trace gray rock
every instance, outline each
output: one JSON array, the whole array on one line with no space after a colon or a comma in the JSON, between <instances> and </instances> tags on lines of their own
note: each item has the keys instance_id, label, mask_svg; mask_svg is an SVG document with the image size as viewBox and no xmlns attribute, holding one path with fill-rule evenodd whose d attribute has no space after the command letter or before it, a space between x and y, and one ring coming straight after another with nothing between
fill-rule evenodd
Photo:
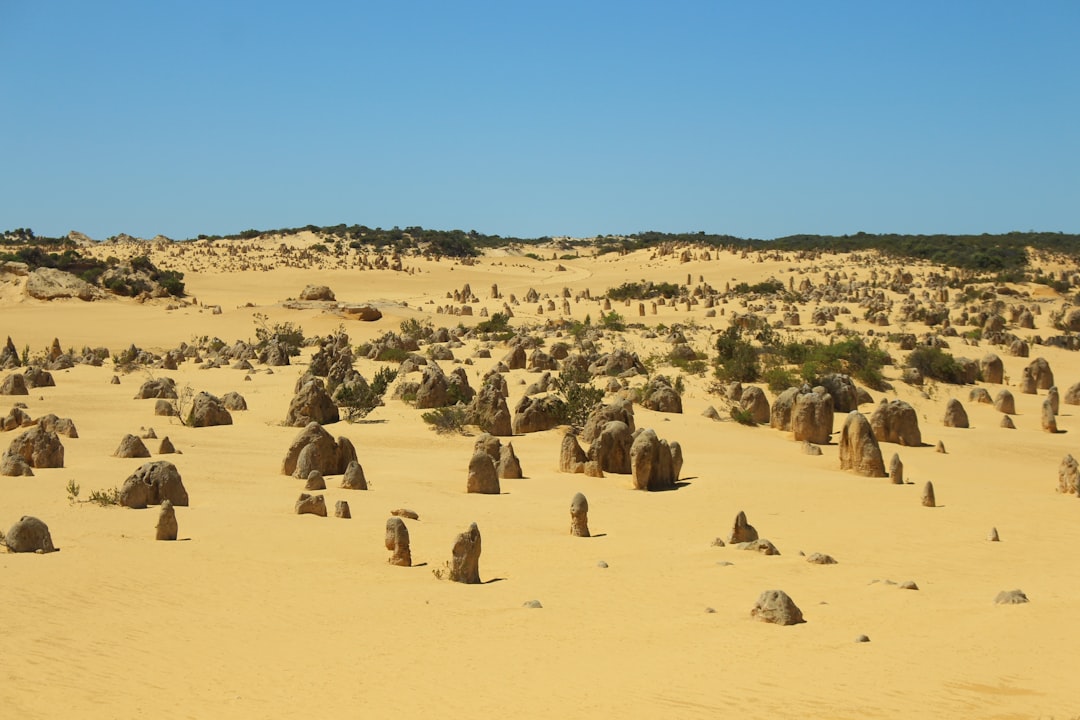
<instances>
[{"instance_id":1,"label":"gray rock","mask_svg":"<svg viewBox=\"0 0 1080 720\"><path fill-rule=\"evenodd\" d=\"M157 525L156 526L156 535L155 539L159 541L173 541L177 540L178 534L178 525L174 508L172 503L166 499L161 502Z\"/></svg>"},{"instance_id":2,"label":"gray rock","mask_svg":"<svg viewBox=\"0 0 1080 720\"><path fill-rule=\"evenodd\" d=\"M4 537L4 541L10 552L21 553L27 552L48 553L56 551L48 526L38 518L31 516L23 516L20 520L13 524Z\"/></svg>"}]
</instances>

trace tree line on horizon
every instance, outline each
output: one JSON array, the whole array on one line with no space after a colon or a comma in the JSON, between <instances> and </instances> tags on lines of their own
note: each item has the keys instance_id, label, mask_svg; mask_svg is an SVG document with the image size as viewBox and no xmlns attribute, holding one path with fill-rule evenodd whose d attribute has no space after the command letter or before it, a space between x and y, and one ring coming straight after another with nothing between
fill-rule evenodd
<instances>
[{"instance_id":1,"label":"tree line on horizon","mask_svg":"<svg viewBox=\"0 0 1080 720\"><path fill-rule=\"evenodd\" d=\"M1028 248L1062 255L1080 260L1080 234L1057 232L1013 232L1002 234L936 234L932 235L856 233L852 235L824 235L798 234L767 240L720 234L647 231L628 235L606 235L583 239L561 240L565 250L588 245L603 253L645 249L668 243L705 245L710 247L752 250L855 252L875 250L893 258L919 260L989 274L1010 275L1029 268ZM231 235L199 235L194 239L231 241L253 239L266 235L286 236L309 232L321 237L324 251L341 253L347 247L358 249L365 246L402 252L416 250L427 254L450 257L475 257L482 249L512 245L535 246L553 242L552 237L525 238L483 234L476 231L426 229L419 226L385 228L339 224L331 226L306 225L302 227L267 230L250 229ZM76 245L70 239L36 236L31 229L19 228L0 233L0 245L31 245L41 247L72 248Z\"/></svg>"}]
</instances>

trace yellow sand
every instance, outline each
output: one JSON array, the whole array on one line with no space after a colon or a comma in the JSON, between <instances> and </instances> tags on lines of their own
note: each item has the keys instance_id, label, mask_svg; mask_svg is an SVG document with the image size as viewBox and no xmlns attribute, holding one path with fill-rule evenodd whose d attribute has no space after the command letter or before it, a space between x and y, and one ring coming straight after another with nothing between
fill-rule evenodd
<instances>
[{"instance_id":1,"label":"yellow sand","mask_svg":"<svg viewBox=\"0 0 1080 720\"><path fill-rule=\"evenodd\" d=\"M37 470L34 478L0 478L0 528L27 514L45 519L61 552L49 556L0 554L5 599L0 614L0 704L6 717L157 718L252 717L821 717L1066 717L1080 714L1077 680L1080 500L1055 494L1057 464L1075 446L1077 408L1063 404L1057 436L1039 430L1040 396L1022 395L1015 386L1026 359L952 339L952 353L977 358L992 350L1002 356L1017 402L1016 430L1001 429L995 409L967 401L968 387L937 385L924 397L887 368L897 396L916 405L926 448L881 445L886 460L899 451L909 485L841 472L835 443L811 458L786 433L702 417L708 404L724 409L707 376L686 378L683 415L659 414L635 406L635 422L684 448L683 488L667 493L634 492L626 475L595 478L557 473L560 430L512 438L527 478L503 481L500 497L465 494L466 469L476 436L438 436L411 406L390 399L364 422L328 427L353 441L372 490L343 491L328 477L327 504L348 499L352 520L293 515L303 481L279 474L285 449L299 430L282 426L292 389L311 352L272 374L181 365L179 371L135 371L112 386L113 364L54 372L56 387L31 390L23 399L35 418L50 412L74 419L80 438L65 440L65 468ZM492 282L507 297L589 289L594 297L628 280L734 284L858 269L850 256L826 257L812 263L726 254L689 262L649 252L554 261L495 252L470 266L405 257L406 272L336 267L317 257L306 266L241 271L239 263L273 259L278 242L246 243L246 255L206 257L204 245L154 249L155 263L184 270L193 303L172 309L168 300L38 301L25 297L17 281L0 282L0 333L40 354L56 337L65 349L105 345L115 354L132 344L158 353L200 336L253 340L257 314L299 324L310 337L344 327L358 344L415 317L448 326L476 324L481 307L498 312L504 300L488 299ZM74 479L82 494L117 486L144 461L111 457L123 435L148 427L171 438L192 505L176 509L182 542L154 542L157 511L68 503L64 486ZM153 414L154 401L132 398L151 373L210 393L241 392L250 407L226 427L192 429ZM736 300L717 318L666 306L639 318L636 307L614 306L630 322L683 324L694 347L714 354L712 330L726 328ZM481 586L456 585L432 575L449 559L453 538L475 520L482 534ZM287 310L279 304L311 283L330 285L340 301L377 304L385 316L362 324L317 309ZM783 589L802 607L807 623L782 628L752 620L749 610L762 590ZM385 519L398 507L411 508L412 569L390 566L383 541ZM728 533L739 510L783 555L771 558L710 543ZM1077 354L1036 345L1031 353L1048 359L1062 392L1080 377ZM569 499L580 490L589 498L592 539L569 536ZM467 281L480 299L473 318L435 313ZM611 339L646 357L665 351L661 331L653 341L631 332ZM947 398L962 399L973 428L944 428L940 419ZM514 307L515 327L562 316L523 303ZM1041 291L1035 333L1050 335L1048 313L1063 300ZM521 370L508 374L511 407L537 375ZM995 594L1017 587L1032 599L1026 606L995 606ZM573 317L600 319L600 302L571 300ZM473 387L505 349L466 367ZM932 479L940 508L920 507L921 486ZM143 253L145 246L96 247L101 256ZM833 554L837 566L810 565L800 552ZM867 330L858 307L843 325ZM356 365L369 379L380 365L363 359ZM453 351L460 360L474 355L474 342ZM902 590L886 581L916 581L918 591ZM813 305L799 308L808 327ZM995 525L1003 541L985 539ZM879 258L863 261L891 272ZM16 435L0 434L0 450Z\"/></svg>"}]
</instances>

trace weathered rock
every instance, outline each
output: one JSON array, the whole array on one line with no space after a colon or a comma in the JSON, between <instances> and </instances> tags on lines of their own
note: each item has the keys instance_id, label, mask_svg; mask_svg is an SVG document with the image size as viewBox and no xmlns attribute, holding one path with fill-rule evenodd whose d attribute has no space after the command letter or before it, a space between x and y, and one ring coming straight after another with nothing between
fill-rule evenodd
<instances>
[{"instance_id":1,"label":"weathered rock","mask_svg":"<svg viewBox=\"0 0 1080 720\"><path fill-rule=\"evenodd\" d=\"M1029 599L1023 591L1019 589L1015 589L1010 591L1002 591L998 593L994 600L995 604L1021 604L1028 603Z\"/></svg>"},{"instance_id":2,"label":"weathered rock","mask_svg":"<svg viewBox=\"0 0 1080 720\"><path fill-rule=\"evenodd\" d=\"M143 465L126 479L119 492L119 503L125 507L139 509L158 504L167 499L175 506L188 506L189 502L188 494L183 484L181 476L175 465L166 461L154 461Z\"/></svg>"},{"instance_id":3,"label":"weathered rock","mask_svg":"<svg viewBox=\"0 0 1080 720\"><path fill-rule=\"evenodd\" d=\"M772 406L770 412L770 427L783 431L791 430L792 415L796 399L804 389L793 387L786 389L779 394ZM706 417L716 420L720 418L716 410L710 406L705 413ZM707 414L708 410L712 411L712 415ZM830 410L832 401L830 397Z\"/></svg>"},{"instance_id":4,"label":"weathered rock","mask_svg":"<svg viewBox=\"0 0 1080 720\"><path fill-rule=\"evenodd\" d=\"M651 410L664 413L682 413L682 402L681 397L664 376L657 376L648 382L642 389L642 405ZM766 421L768 418L768 414L766 409Z\"/></svg>"},{"instance_id":5,"label":"weathered rock","mask_svg":"<svg viewBox=\"0 0 1080 720\"><path fill-rule=\"evenodd\" d=\"M478 426L481 430L494 436L509 436L513 434L512 417L504 395L501 391L500 387L492 383L485 383L474 397L467 410L467 422Z\"/></svg>"},{"instance_id":6,"label":"weathered rock","mask_svg":"<svg viewBox=\"0 0 1080 720\"><path fill-rule=\"evenodd\" d=\"M1045 432L1054 433L1058 432L1055 415L1053 411L1052 406L1048 399L1044 399L1041 408L1041 427Z\"/></svg>"},{"instance_id":7,"label":"weathered rock","mask_svg":"<svg viewBox=\"0 0 1080 720\"><path fill-rule=\"evenodd\" d=\"M943 421L945 427L965 428L969 428L969 420L966 412L959 400L952 398L946 404Z\"/></svg>"},{"instance_id":8,"label":"weathered rock","mask_svg":"<svg viewBox=\"0 0 1080 720\"><path fill-rule=\"evenodd\" d=\"M20 373L13 373L4 379L3 383L0 383L0 395L5 395L12 396L17 395L24 396L29 394L29 392L24 375Z\"/></svg>"},{"instance_id":9,"label":"weathered rock","mask_svg":"<svg viewBox=\"0 0 1080 720\"><path fill-rule=\"evenodd\" d=\"M190 427L197 428L229 425L233 423L232 416L218 397L205 392L200 392L194 396L191 407L185 424Z\"/></svg>"},{"instance_id":10,"label":"weathered rock","mask_svg":"<svg viewBox=\"0 0 1080 720\"><path fill-rule=\"evenodd\" d=\"M935 452L942 454L946 454L946 450L942 440L938 440L935 446Z\"/></svg>"},{"instance_id":11,"label":"weathered rock","mask_svg":"<svg viewBox=\"0 0 1080 720\"><path fill-rule=\"evenodd\" d=\"M407 527L401 517L393 516L386 521L384 544L387 550L391 551L391 555L387 562L392 565L410 567L411 563L410 537Z\"/></svg>"},{"instance_id":12,"label":"weathered rock","mask_svg":"<svg viewBox=\"0 0 1080 720\"><path fill-rule=\"evenodd\" d=\"M904 484L903 473L903 464L898 454L894 453L890 461L889 472L889 477L892 484L900 485Z\"/></svg>"},{"instance_id":13,"label":"weathered rock","mask_svg":"<svg viewBox=\"0 0 1080 720\"><path fill-rule=\"evenodd\" d=\"M804 441L802 444L802 450L804 454L812 456L820 456L823 454L820 447L808 441Z\"/></svg>"},{"instance_id":14,"label":"weathered rock","mask_svg":"<svg viewBox=\"0 0 1080 720\"><path fill-rule=\"evenodd\" d=\"M22 408L17 405L10 410L8 415L0 420L0 431L9 431L24 427L30 427L36 424L30 415Z\"/></svg>"},{"instance_id":15,"label":"weathered rock","mask_svg":"<svg viewBox=\"0 0 1080 720\"><path fill-rule=\"evenodd\" d=\"M335 475L344 473L351 462L357 460L355 448L347 438L339 438L336 443L331 435L319 424L313 422L308 424L292 442L283 461L282 474L303 478L312 470L318 470L325 475ZM300 455L306 451L303 463ZM308 451L309 446L314 448Z\"/></svg>"},{"instance_id":16,"label":"weathered rock","mask_svg":"<svg viewBox=\"0 0 1080 720\"><path fill-rule=\"evenodd\" d=\"M837 562L831 555L814 552L806 558L808 563L822 565L837 564Z\"/></svg>"},{"instance_id":17,"label":"weathered rock","mask_svg":"<svg viewBox=\"0 0 1080 720\"><path fill-rule=\"evenodd\" d=\"M20 520L13 524L4 537L4 541L9 551L17 553L33 552L40 553L50 553L56 551L48 526L38 518L31 516L23 516Z\"/></svg>"},{"instance_id":18,"label":"weathered rock","mask_svg":"<svg viewBox=\"0 0 1080 720\"><path fill-rule=\"evenodd\" d=\"M9 452L5 452L0 458L0 476L13 477L30 477L34 475L32 468L21 456L15 455Z\"/></svg>"},{"instance_id":19,"label":"weathered rock","mask_svg":"<svg viewBox=\"0 0 1080 720\"><path fill-rule=\"evenodd\" d=\"M1027 367L1035 383L1036 388L1040 390L1046 390L1054 385L1054 377L1049 365L1048 361L1041 357L1037 357L1030 362Z\"/></svg>"},{"instance_id":20,"label":"weathered rock","mask_svg":"<svg viewBox=\"0 0 1080 720\"><path fill-rule=\"evenodd\" d=\"M787 594L780 590L769 590L761 594L751 611L751 616L759 620L780 625L793 625L805 622L801 611Z\"/></svg>"},{"instance_id":21,"label":"weathered rock","mask_svg":"<svg viewBox=\"0 0 1080 720\"><path fill-rule=\"evenodd\" d=\"M178 415L178 413L173 403L166 399L158 399L155 404L154 412L155 416L174 417Z\"/></svg>"},{"instance_id":22,"label":"weathered rock","mask_svg":"<svg viewBox=\"0 0 1080 720\"><path fill-rule=\"evenodd\" d=\"M158 454L174 454L178 452L167 435L160 442L158 452Z\"/></svg>"},{"instance_id":23,"label":"weathered rock","mask_svg":"<svg viewBox=\"0 0 1080 720\"><path fill-rule=\"evenodd\" d=\"M584 466L588 459L586 454L578 442L576 435L571 432L567 432L563 437L561 442L559 464L559 471L567 473L579 473L584 472Z\"/></svg>"},{"instance_id":24,"label":"weathered rock","mask_svg":"<svg viewBox=\"0 0 1080 720\"><path fill-rule=\"evenodd\" d=\"M1014 395L1007 389L1004 388L997 393L994 399L994 408L1000 412L1011 415L1016 413Z\"/></svg>"},{"instance_id":25,"label":"weathered rock","mask_svg":"<svg viewBox=\"0 0 1080 720\"><path fill-rule=\"evenodd\" d=\"M728 544L735 544L752 542L759 539L758 532L753 526L748 523L745 512L741 511L736 515L732 530L729 534L727 540Z\"/></svg>"},{"instance_id":26,"label":"weathered rock","mask_svg":"<svg viewBox=\"0 0 1080 720\"><path fill-rule=\"evenodd\" d=\"M173 541L177 540L178 534L178 524L174 507L170 500L166 499L161 502L156 529L156 535L155 539L159 541Z\"/></svg>"},{"instance_id":27,"label":"weathered rock","mask_svg":"<svg viewBox=\"0 0 1080 720\"><path fill-rule=\"evenodd\" d=\"M475 452L469 464L467 482L467 493L497 494L501 492L498 473L494 461L485 451Z\"/></svg>"},{"instance_id":28,"label":"weathered rock","mask_svg":"<svg viewBox=\"0 0 1080 720\"><path fill-rule=\"evenodd\" d=\"M931 508L936 507L936 502L933 484L929 481L927 481L923 489L921 499L921 504L925 507L929 507Z\"/></svg>"},{"instance_id":29,"label":"weathered rock","mask_svg":"<svg viewBox=\"0 0 1080 720\"><path fill-rule=\"evenodd\" d=\"M344 489L361 490L367 490L368 486L366 480L363 469L355 459L350 460L344 472L340 487Z\"/></svg>"},{"instance_id":30,"label":"weathered rock","mask_svg":"<svg viewBox=\"0 0 1080 720\"><path fill-rule=\"evenodd\" d=\"M42 267L34 270L27 275L25 290L27 295L36 299L47 300L70 298L77 298L84 301L92 301L105 297L104 291L69 273L52 268Z\"/></svg>"},{"instance_id":31,"label":"weathered rock","mask_svg":"<svg viewBox=\"0 0 1080 720\"><path fill-rule=\"evenodd\" d=\"M513 434L524 434L549 430L560 425L565 414L565 405L562 400L552 394L544 398L524 396L516 407L512 422Z\"/></svg>"},{"instance_id":32,"label":"weathered rock","mask_svg":"<svg viewBox=\"0 0 1080 720\"><path fill-rule=\"evenodd\" d=\"M658 438L652 429L643 429L634 434L630 450L630 468L634 489L645 489L653 491L669 489L675 487L681 465L681 450L676 442L671 444ZM678 468L674 456L678 452Z\"/></svg>"},{"instance_id":33,"label":"weathered rock","mask_svg":"<svg viewBox=\"0 0 1080 720\"><path fill-rule=\"evenodd\" d=\"M345 519L349 519L352 517L350 508L348 502L344 500L337 500L335 503L335 509L334 514L336 518Z\"/></svg>"},{"instance_id":34,"label":"weathered rock","mask_svg":"<svg viewBox=\"0 0 1080 720\"><path fill-rule=\"evenodd\" d=\"M172 378L165 377L146 380L140 387L140 388L134 399L152 399L156 398L167 399L178 399L175 382Z\"/></svg>"},{"instance_id":35,"label":"weathered rock","mask_svg":"<svg viewBox=\"0 0 1080 720\"><path fill-rule=\"evenodd\" d=\"M777 556L781 553L772 542L764 538L759 538L753 541L735 544L735 546L740 549L756 552L763 555L770 556Z\"/></svg>"},{"instance_id":36,"label":"weathered rock","mask_svg":"<svg viewBox=\"0 0 1080 720\"><path fill-rule=\"evenodd\" d=\"M449 568L449 577L451 581L469 584L477 584L481 582L478 569L478 563L482 548L481 536L476 523L472 523L469 529L457 536L452 551L452 557Z\"/></svg>"},{"instance_id":37,"label":"weathered rock","mask_svg":"<svg viewBox=\"0 0 1080 720\"><path fill-rule=\"evenodd\" d=\"M574 536L583 537L590 537L588 525L588 503L586 497L579 491L572 499L570 510L571 521L570 526L570 534Z\"/></svg>"},{"instance_id":38,"label":"weathered rock","mask_svg":"<svg viewBox=\"0 0 1080 720\"><path fill-rule=\"evenodd\" d=\"M327 393L322 381L317 378L310 378L291 400L285 421L286 425L292 427L304 427L311 423L328 424L340 421L340 414L337 406Z\"/></svg>"},{"instance_id":39,"label":"weathered rock","mask_svg":"<svg viewBox=\"0 0 1080 720\"><path fill-rule=\"evenodd\" d=\"M55 387L55 381L51 373L42 368L34 366L29 366L23 373L27 388Z\"/></svg>"},{"instance_id":40,"label":"weathered rock","mask_svg":"<svg viewBox=\"0 0 1080 720\"><path fill-rule=\"evenodd\" d=\"M54 432L58 435L75 439L79 437L77 430L73 422L70 418L60 418L55 415L50 413L38 419L37 424L46 431Z\"/></svg>"},{"instance_id":41,"label":"weathered rock","mask_svg":"<svg viewBox=\"0 0 1080 720\"><path fill-rule=\"evenodd\" d=\"M497 473L500 479L520 479L524 477L520 462L514 450L512 443L508 443L501 447L499 453L499 458L496 464Z\"/></svg>"},{"instance_id":42,"label":"weathered rock","mask_svg":"<svg viewBox=\"0 0 1080 720\"><path fill-rule=\"evenodd\" d=\"M132 434L126 434L122 440L118 448L114 453L114 457L125 458L146 458L150 457L150 452L140 438Z\"/></svg>"},{"instance_id":43,"label":"weathered rock","mask_svg":"<svg viewBox=\"0 0 1080 720\"><path fill-rule=\"evenodd\" d=\"M878 443L870 424L865 417L857 411L853 411L848 414L841 432L839 452L841 469L849 470L868 477L886 477L884 463Z\"/></svg>"},{"instance_id":44,"label":"weathered rock","mask_svg":"<svg viewBox=\"0 0 1080 720\"><path fill-rule=\"evenodd\" d=\"M1000 427L1007 429L1015 429L1015 425L1010 416L1008 415L1003 415L1000 423Z\"/></svg>"},{"instance_id":45,"label":"weathered rock","mask_svg":"<svg viewBox=\"0 0 1080 720\"><path fill-rule=\"evenodd\" d=\"M1051 411L1054 415L1058 415L1060 411L1060 398L1058 390L1056 386L1052 386L1048 390L1045 402L1049 403Z\"/></svg>"},{"instance_id":46,"label":"weathered rock","mask_svg":"<svg viewBox=\"0 0 1080 720\"><path fill-rule=\"evenodd\" d=\"M596 462L602 471L623 474L631 474L631 460L630 449L633 442L633 436L627 425L620 421L611 421L606 424L603 430L589 449L587 454L589 459Z\"/></svg>"},{"instance_id":47,"label":"weathered rock","mask_svg":"<svg viewBox=\"0 0 1080 720\"><path fill-rule=\"evenodd\" d=\"M858 393L852 378L845 374L834 373L826 375L820 379L820 383L832 398L835 412L849 412L858 408Z\"/></svg>"},{"instance_id":48,"label":"weathered rock","mask_svg":"<svg viewBox=\"0 0 1080 720\"><path fill-rule=\"evenodd\" d=\"M309 284L300 292L299 299L302 301L335 301L336 298L333 292L328 286L322 285L315 285Z\"/></svg>"},{"instance_id":49,"label":"weathered rock","mask_svg":"<svg viewBox=\"0 0 1080 720\"><path fill-rule=\"evenodd\" d=\"M989 533L988 532L987 540L991 542L1000 542L1000 537L996 527L992 527Z\"/></svg>"},{"instance_id":50,"label":"weathered rock","mask_svg":"<svg viewBox=\"0 0 1080 720\"><path fill-rule=\"evenodd\" d=\"M1032 373L1032 367L1028 366L1024 368L1023 367L1019 384L1019 390L1021 394L1036 394L1037 390L1037 386L1035 377Z\"/></svg>"},{"instance_id":51,"label":"weathered rock","mask_svg":"<svg viewBox=\"0 0 1080 720\"><path fill-rule=\"evenodd\" d=\"M233 411L246 411L248 408L245 398L237 392L229 392L221 397L221 401L226 410Z\"/></svg>"},{"instance_id":52,"label":"weathered rock","mask_svg":"<svg viewBox=\"0 0 1080 720\"><path fill-rule=\"evenodd\" d=\"M984 382L991 384L1002 384L1004 376L1004 368L1002 360L996 354L990 353L981 358L980 363L980 368Z\"/></svg>"},{"instance_id":53,"label":"weathered rock","mask_svg":"<svg viewBox=\"0 0 1080 720\"><path fill-rule=\"evenodd\" d=\"M1074 405L1080 405L1080 381L1070 386L1065 393L1064 400L1065 404Z\"/></svg>"},{"instance_id":54,"label":"weathered rock","mask_svg":"<svg viewBox=\"0 0 1080 720\"><path fill-rule=\"evenodd\" d=\"M311 470L307 477L304 489L311 491L326 490L326 485L324 477L318 470Z\"/></svg>"},{"instance_id":55,"label":"weathered rock","mask_svg":"<svg viewBox=\"0 0 1080 720\"><path fill-rule=\"evenodd\" d=\"M1071 454L1066 454L1059 465L1058 474L1058 481L1057 492L1069 494L1080 494L1080 466Z\"/></svg>"},{"instance_id":56,"label":"weathered rock","mask_svg":"<svg viewBox=\"0 0 1080 720\"><path fill-rule=\"evenodd\" d=\"M612 421L619 421L625 423L632 434L636 429L634 420L633 405L629 400L622 399L596 408L589 416L581 433L581 438L583 442L591 443L595 441L608 423Z\"/></svg>"},{"instance_id":57,"label":"weathered rock","mask_svg":"<svg viewBox=\"0 0 1080 720\"><path fill-rule=\"evenodd\" d=\"M918 416L914 408L909 404L901 400L892 400L878 405L869 420L874 436L878 442L889 442L896 443L906 446L921 446L922 442L921 433L918 423Z\"/></svg>"},{"instance_id":58,"label":"weathered rock","mask_svg":"<svg viewBox=\"0 0 1080 720\"><path fill-rule=\"evenodd\" d=\"M770 410L768 400L763 390L756 386L749 386L744 388L743 392L739 401L740 408L745 411L750 413L750 416L754 423L762 424L770 421Z\"/></svg>"},{"instance_id":59,"label":"weathered rock","mask_svg":"<svg viewBox=\"0 0 1080 720\"><path fill-rule=\"evenodd\" d=\"M299 497L294 506L295 515L311 514L323 517L327 517L327 510L324 496L320 495L313 496L307 493L302 493Z\"/></svg>"},{"instance_id":60,"label":"weathered rock","mask_svg":"<svg viewBox=\"0 0 1080 720\"><path fill-rule=\"evenodd\" d=\"M986 389L981 387L975 387L969 393L969 401L979 403L992 404L993 401L990 395Z\"/></svg>"},{"instance_id":61,"label":"weathered rock","mask_svg":"<svg viewBox=\"0 0 1080 720\"><path fill-rule=\"evenodd\" d=\"M6 454L20 458L31 468L64 468L64 448L57 434L40 426L36 426L25 431L13 439Z\"/></svg>"},{"instance_id":62,"label":"weathered rock","mask_svg":"<svg viewBox=\"0 0 1080 720\"><path fill-rule=\"evenodd\" d=\"M826 444L830 441L833 430L834 416L834 405L831 396L826 392L811 392L798 395L795 399L790 421L791 428L795 441L807 441L817 444Z\"/></svg>"}]
</instances>

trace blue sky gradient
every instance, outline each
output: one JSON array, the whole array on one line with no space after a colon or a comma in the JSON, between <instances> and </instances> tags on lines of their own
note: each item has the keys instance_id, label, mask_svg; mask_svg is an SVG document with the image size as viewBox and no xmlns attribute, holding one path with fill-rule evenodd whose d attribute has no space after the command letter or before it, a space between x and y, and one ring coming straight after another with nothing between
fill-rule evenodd
<instances>
[{"instance_id":1,"label":"blue sky gradient","mask_svg":"<svg viewBox=\"0 0 1080 720\"><path fill-rule=\"evenodd\" d=\"M31 227L40 235L61 235L74 228L99 239L119 233L177 238L311 224L418 225L520 237L698 230L764 239L798 233L993 233L1019 230L1080 232L1080 1L740 2L278 2L0 0L0 229Z\"/></svg>"}]
</instances>

